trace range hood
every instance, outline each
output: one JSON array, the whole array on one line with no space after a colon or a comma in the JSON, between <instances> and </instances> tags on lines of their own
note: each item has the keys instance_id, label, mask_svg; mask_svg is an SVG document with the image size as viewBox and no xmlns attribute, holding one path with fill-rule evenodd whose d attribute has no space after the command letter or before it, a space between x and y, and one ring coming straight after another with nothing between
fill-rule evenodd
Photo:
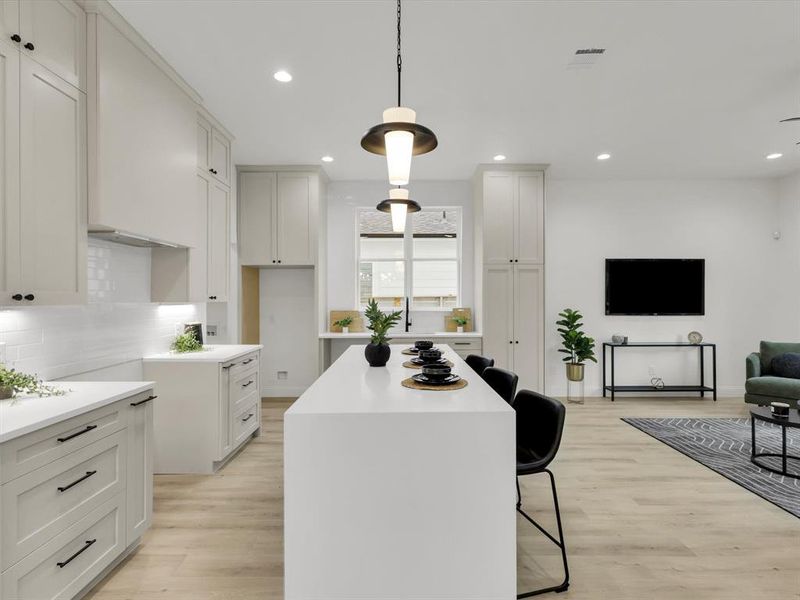
<instances>
[{"instance_id":1,"label":"range hood","mask_svg":"<svg viewBox=\"0 0 800 600\"><path fill-rule=\"evenodd\" d=\"M147 237L118 230L112 230L90 229L88 232L89 237L108 241L125 245L146 248L185 248L182 246L162 241Z\"/></svg>"}]
</instances>

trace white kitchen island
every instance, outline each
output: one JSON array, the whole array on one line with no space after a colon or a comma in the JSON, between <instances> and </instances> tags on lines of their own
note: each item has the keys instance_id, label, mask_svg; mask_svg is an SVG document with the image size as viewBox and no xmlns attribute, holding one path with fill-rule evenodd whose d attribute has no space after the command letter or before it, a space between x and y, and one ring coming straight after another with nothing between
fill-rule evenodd
<instances>
[{"instance_id":1,"label":"white kitchen island","mask_svg":"<svg viewBox=\"0 0 800 600\"><path fill-rule=\"evenodd\" d=\"M364 357L364 346L351 346L285 413L285 599L290 600L428 600L441 599L510 600L516 596L515 463L515 418L513 410L447 346L440 346L458 374L470 383L465 389L450 391L417 391L400 386L402 380L420 371L401 366L410 357L400 354L403 346L395 345L387 367L370 368Z\"/></svg>"}]
</instances>

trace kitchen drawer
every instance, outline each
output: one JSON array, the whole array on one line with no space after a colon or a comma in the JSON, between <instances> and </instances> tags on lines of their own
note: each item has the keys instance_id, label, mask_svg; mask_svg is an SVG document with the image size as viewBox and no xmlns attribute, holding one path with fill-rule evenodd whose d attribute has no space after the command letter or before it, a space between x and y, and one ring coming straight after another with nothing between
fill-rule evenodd
<instances>
[{"instance_id":1,"label":"kitchen drawer","mask_svg":"<svg viewBox=\"0 0 800 600\"><path fill-rule=\"evenodd\" d=\"M230 381L233 381L243 376L247 372L254 368L257 370L259 362L259 352L253 352L224 365L223 368L227 368L229 372Z\"/></svg>"},{"instance_id":2,"label":"kitchen drawer","mask_svg":"<svg viewBox=\"0 0 800 600\"><path fill-rule=\"evenodd\" d=\"M237 447L249 437L260 425L260 399L257 398L256 401L248 406L233 418L233 433L232 437L233 441L233 447Z\"/></svg>"},{"instance_id":3,"label":"kitchen drawer","mask_svg":"<svg viewBox=\"0 0 800 600\"><path fill-rule=\"evenodd\" d=\"M5 483L45 465L122 429L127 425L126 399L14 439L0 445L0 484Z\"/></svg>"},{"instance_id":4,"label":"kitchen drawer","mask_svg":"<svg viewBox=\"0 0 800 600\"><path fill-rule=\"evenodd\" d=\"M0 543L2 559L0 569L6 569L57 534L78 521L100 505L125 489L127 430L122 430L51 463L0 486L0 503L2 510L0 517Z\"/></svg>"},{"instance_id":5,"label":"kitchen drawer","mask_svg":"<svg viewBox=\"0 0 800 600\"><path fill-rule=\"evenodd\" d=\"M44 600L72 598L96 577L125 550L124 515L125 509L123 495L119 494L97 508L44 545L35 550L3 573L0 577L0 596L5 600Z\"/></svg>"},{"instance_id":6,"label":"kitchen drawer","mask_svg":"<svg viewBox=\"0 0 800 600\"><path fill-rule=\"evenodd\" d=\"M472 338L470 339L445 339L437 341L437 343L449 345L452 349L458 353L463 352L467 354L480 353L482 348L482 340L479 338Z\"/></svg>"},{"instance_id":7,"label":"kitchen drawer","mask_svg":"<svg viewBox=\"0 0 800 600\"><path fill-rule=\"evenodd\" d=\"M253 368L239 377L230 380L229 389L229 395L232 414L238 414L246 404L250 402L252 395L257 395L260 389L259 374L257 369Z\"/></svg>"}]
</instances>

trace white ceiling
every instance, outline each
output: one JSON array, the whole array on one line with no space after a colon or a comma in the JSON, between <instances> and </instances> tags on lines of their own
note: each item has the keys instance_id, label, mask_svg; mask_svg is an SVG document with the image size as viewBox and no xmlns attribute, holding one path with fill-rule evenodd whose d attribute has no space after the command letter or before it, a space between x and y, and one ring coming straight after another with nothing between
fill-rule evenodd
<instances>
[{"instance_id":1,"label":"white ceiling","mask_svg":"<svg viewBox=\"0 0 800 600\"><path fill-rule=\"evenodd\" d=\"M568 2L407 0L403 5L403 99L439 137L438 149L413 161L411 179L465 179L497 153L506 154L510 163L551 163L551 175L560 178L686 178L773 177L800 169L800 122L778 125L778 119L800 115L800 1ZM361 133L381 119L381 111L395 102L395 5L393 1L111 0L113 4L203 97L208 108L236 135L234 158L237 164L314 164L326 153L336 158L324 167L333 179L385 179L385 160L360 149ZM577 48L607 48L597 64L587 69L566 68ZM282 67L294 74L294 82L279 85L271 74ZM783 152L784 158L770 162L763 158L769 152ZM600 163L594 157L607 150L613 159Z\"/></svg>"}]
</instances>

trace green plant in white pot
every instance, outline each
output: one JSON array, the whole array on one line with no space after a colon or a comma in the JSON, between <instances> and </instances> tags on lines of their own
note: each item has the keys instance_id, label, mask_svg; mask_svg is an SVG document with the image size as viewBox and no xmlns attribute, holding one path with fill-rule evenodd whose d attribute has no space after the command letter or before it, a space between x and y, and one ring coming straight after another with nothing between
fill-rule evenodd
<instances>
[{"instance_id":1,"label":"green plant in white pot","mask_svg":"<svg viewBox=\"0 0 800 600\"><path fill-rule=\"evenodd\" d=\"M584 366L586 361L598 362L594 353L595 345L595 340L585 334L582 330L583 325L581 312L567 308L558 314L560 318L556 323L562 339L562 347L558 351L567 355L562 359L566 364L566 371L568 380L576 382L583 381L584 377Z\"/></svg>"},{"instance_id":2,"label":"green plant in white pot","mask_svg":"<svg viewBox=\"0 0 800 600\"><path fill-rule=\"evenodd\" d=\"M353 321L353 317L348 315L338 320L333 323L334 326L340 327L343 334L349 334L349 326Z\"/></svg>"},{"instance_id":3,"label":"green plant in white pot","mask_svg":"<svg viewBox=\"0 0 800 600\"><path fill-rule=\"evenodd\" d=\"M457 329L457 333L464 333L464 328L469 322L469 318L465 316L461 315L457 315L450 318L456 323Z\"/></svg>"}]
</instances>

